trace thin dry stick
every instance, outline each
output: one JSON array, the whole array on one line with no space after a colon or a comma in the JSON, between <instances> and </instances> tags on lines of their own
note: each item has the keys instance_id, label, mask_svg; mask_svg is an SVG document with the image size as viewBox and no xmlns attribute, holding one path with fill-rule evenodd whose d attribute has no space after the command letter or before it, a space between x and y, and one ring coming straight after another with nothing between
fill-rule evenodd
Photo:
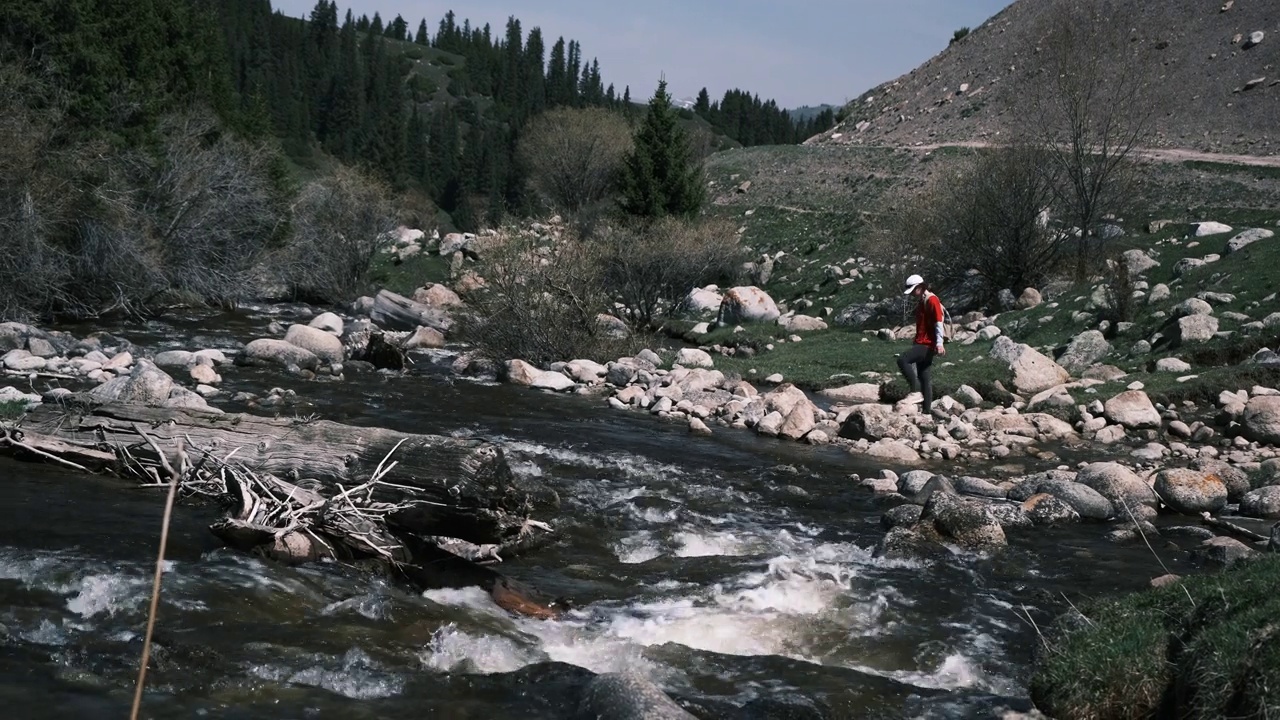
<instances>
[{"instance_id":1,"label":"thin dry stick","mask_svg":"<svg viewBox=\"0 0 1280 720\"><path fill-rule=\"evenodd\" d=\"M1125 509L1132 521L1136 529L1151 553L1164 571L1167 576L1172 574L1152 546L1142 528L1140 523L1133 514L1127 502L1120 503ZM1184 584L1179 581L1179 585L1186 595L1193 608L1197 605Z\"/></svg>"},{"instance_id":2,"label":"thin dry stick","mask_svg":"<svg viewBox=\"0 0 1280 720\"><path fill-rule=\"evenodd\" d=\"M165 552L172 511L180 476L172 472L162 521L162 525L153 583L153 588L139 671L130 719L137 720L142 698L152 639L160 592Z\"/></svg>"}]
</instances>

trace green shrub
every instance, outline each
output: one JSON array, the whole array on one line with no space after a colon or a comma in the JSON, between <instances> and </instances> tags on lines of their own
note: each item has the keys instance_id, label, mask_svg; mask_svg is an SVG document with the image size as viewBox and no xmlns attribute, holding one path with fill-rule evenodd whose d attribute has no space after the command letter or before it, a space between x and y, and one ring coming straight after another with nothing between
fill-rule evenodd
<instances>
[{"instance_id":1,"label":"green shrub","mask_svg":"<svg viewBox=\"0 0 1280 720\"><path fill-rule=\"evenodd\" d=\"M965 38L971 31L969 27L965 26L955 30L951 39L950 44L953 44Z\"/></svg>"}]
</instances>

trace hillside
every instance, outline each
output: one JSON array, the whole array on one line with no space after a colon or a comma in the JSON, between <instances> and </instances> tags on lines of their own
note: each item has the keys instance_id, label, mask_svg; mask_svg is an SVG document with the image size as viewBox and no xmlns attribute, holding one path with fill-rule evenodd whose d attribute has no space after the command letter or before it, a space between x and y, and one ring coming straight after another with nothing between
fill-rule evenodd
<instances>
[{"instance_id":1,"label":"hillside","mask_svg":"<svg viewBox=\"0 0 1280 720\"><path fill-rule=\"evenodd\" d=\"M1280 117L1280 15L1273 0L1236 0L1229 2L1194 0L1116 0L1107 4L1109 17L1130 17L1130 41L1151 80L1154 131L1145 146L1152 148L1183 148L1205 152L1272 156L1280 154L1280 136L1275 119ZM1048 25L1051 4L1042 0L1018 0L913 71L863 93L846 106L842 122L831 131L812 138L809 143L901 146L996 141L1020 118L1019 105L1031 93L1035 63L1028 61ZM1266 33L1263 42L1246 49L1247 39L1255 30ZM1110 67L1120 67L1126 60L1118 56L1103 58ZM1246 91L1245 84L1260 78L1264 79Z\"/></svg>"}]
</instances>

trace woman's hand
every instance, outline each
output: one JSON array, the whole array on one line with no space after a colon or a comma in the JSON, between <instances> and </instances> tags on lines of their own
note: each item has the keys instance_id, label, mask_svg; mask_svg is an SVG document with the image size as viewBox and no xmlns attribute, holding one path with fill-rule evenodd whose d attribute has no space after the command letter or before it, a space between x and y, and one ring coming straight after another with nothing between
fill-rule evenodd
<instances>
[{"instance_id":1,"label":"woman's hand","mask_svg":"<svg viewBox=\"0 0 1280 720\"><path fill-rule=\"evenodd\" d=\"M936 349L936 354L941 356L945 356L946 352L945 345L939 344Z\"/></svg>"}]
</instances>

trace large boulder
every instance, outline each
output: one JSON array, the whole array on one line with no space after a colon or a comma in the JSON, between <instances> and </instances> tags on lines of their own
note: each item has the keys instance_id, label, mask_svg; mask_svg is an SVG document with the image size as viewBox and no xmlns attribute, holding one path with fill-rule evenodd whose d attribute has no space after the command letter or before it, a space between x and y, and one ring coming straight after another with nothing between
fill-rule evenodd
<instances>
[{"instance_id":1,"label":"large boulder","mask_svg":"<svg viewBox=\"0 0 1280 720\"><path fill-rule=\"evenodd\" d=\"M991 550L1003 547L1008 543L1002 527L981 502L963 499L947 493L935 492L927 499L922 514L922 522L930 522L937 531L945 537L955 541L960 546L973 550Z\"/></svg>"},{"instance_id":2,"label":"large boulder","mask_svg":"<svg viewBox=\"0 0 1280 720\"><path fill-rule=\"evenodd\" d=\"M308 324L310 327L318 329L333 335L340 338L344 333L344 322L341 317L332 312L324 312L313 318Z\"/></svg>"},{"instance_id":3,"label":"large boulder","mask_svg":"<svg viewBox=\"0 0 1280 720\"><path fill-rule=\"evenodd\" d=\"M1100 462L1087 465L1078 471L1076 481L1093 489L1111 502L1118 517L1125 520L1129 514L1125 508L1132 510L1139 505L1144 505L1154 509L1158 507L1158 499L1151 487L1131 470L1115 462Z\"/></svg>"},{"instance_id":4,"label":"large boulder","mask_svg":"<svg viewBox=\"0 0 1280 720\"><path fill-rule=\"evenodd\" d=\"M1262 228L1255 228L1242 231L1229 240L1226 247L1226 251L1228 254L1236 252L1251 244L1260 240L1268 239L1274 237L1274 232L1268 229Z\"/></svg>"},{"instance_id":5,"label":"large boulder","mask_svg":"<svg viewBox=\"0 0 1280 720\"><path fill-rule=\"evenodd\" d=\"M1098 521L1105 521L1114 516L1115 511L1110 500L1091 487L1070 479L1047 477L1030 477L1009 491L1008 496L1010 500L1025 501L1036 495L1045 494L1051 495L1070 506L1081 518Z\"/></svg>"},{"instance_id":6,"label":"large boulder","mask_svg":"<svg viewBox=\"0 0 1280 720\"><path fill-rule=\"evenodd\" d=\"M340 338L324 330L313 327L298 324L294 324L287 330L284 341L309 351L317 357L322 364L328 364L341 363L344 359L344 348Z\"/></svg>"},{"instance_id":7,"label":"large boulder","mask_svg":"<svg viewBox=\"0 0 1280 720\"><path fill-rule=\"evenodd\" d=\"M686 295L679 308L686 316L698 319L711 320L715 318L719 312L723 297L712 285L705 288L694 288Z\"/></svg>"},{"instance_id":8,"label":"large boulder","mask_svg":"<svg viewBox=\"0 0 1280 720\"><path fill-rule=\"evenodd\" d=\"M1240 506L1240 513L1244 516L1267 519L1280 519L1280 486L1268 486L1251 491L1243 496Z\"/></svg>"},{"instance_id":9,"label":"large boulder","mask_svg":"<svg viewBox=\"0 0 1280 720\"><path fill-rule=\"evenodd\" d=\"M717 323L724 325L743 323L775 322L779 317L780 313L774 301L766 292L755 286L743 286L730 289L723 297Z\"/></svg>"},{"instance_id":10,"label":"large boulder","mask_svg":"<svg viewBox=\"0 0 1280 720\"><path fill-rule=\"evenodd\" d=\"M1078 374L1099 361L1110 352L1111 347L1101 331L1095 330L1089 330L1079 334L1073 339L1057 362L1063 369L1073 374Z\"/></svg>"},{"instance_id":11,"label":"large boulder","mask_svg":"<svg viewBox=\"0 0 1280 720\"><path fill-rule=\"evenodd\" d=\"M1161 426L1161 417L1145 392L1138 390L1130 390L1119 394L1107 400L1104 404L1104 415L1110 421L1130 429L1157 428Z\"/></svg>"},{"instance_id":12,"label":"large boulder","mask_svg":"<svg viewBox=\"0 0 1280 720\"><path fill-rule=\"evenodd\" d=\"M1199 221L1190 223L1190 233L1196 238L1217 234L1227 233L1233 230L1231 226L1215 221Z\"/></svg>"},{"instance_id":13,"label":"large boulder","mask_svg":"<svg viewBox=\"0 0 1280 720\"><path fill-rule=\"evenodd\" d=\"M850 409L840 429L839 436L853 440L864 439L874 441L885 439L919 440L921 436L920 429L906 417L893 411L892 407L878 404L861 404Z\"/></svg>"},{"instance_id":14,"label":"large boulder","mask_svg":"<svg viewBox=\"0 0 1280 720\"><path fill-rule=\"evenodd\" d=\"M794 403L790 411L785 416L778 433L781 437L797 441L804 437L816 427L814 408L806 398L805 400Z\"/></svg>"},{"instance_id":15,"label":"large boulder","mask_svg":"<svg viewBox=\"0 0 1280 720\"><path fill-rule=\"evenodd\" d=\"M421 304L440 309L462 306L464 303L457 293L441 283L431 283L415 290L412 300Z\"/></svg>"},{"instance_id":16,"label":"large boulder","mask_svg":"<svg viewBox=\"0 0 1280 720\"><path fill-rule=\"evenodd\" d=\"M1138 249L1131 249L1123 253L1123 263L1130 276L1139 276L1160 265L1160 263L1153 259L1148 253Z\"/></svg>"},{"instance_id":17,"label":"large boulder","mask_svg":"<svg viewBox=\"0 0 1280 720\"><path fill-rule=\"evenodd\" d=\"M1178 513L1190 515L1197 515L1203 512L1218 512L1228 503L1228 494L1226 486L1218 477L1204 472L1183 468L1172 468L1160 471L1156 476L1153 489L1167 507Z\"/></svg>"},{"instance_id":18,"label":"large boulder","mask_svg":"<svg viewBox=\"0 0 1280 720\"><path fill-rule=\"evenodd\" d=\"M1275 395L1254 396L1246 403L1241 420L1245 433L1249 438L1258 442L1271 444L1280 446L1280 396Z\"/></svg>"},{"instance_id":19,"label":"large boulder","mask_svg":"<svg viewBox=\"0 0 1280 720\"><path fill-rule=\"evenodd\" d=\"M1219 319L1211 315L1197 314L1178 318L1176 322L1176 338L1179 343L1202 343L1213 339L1219 328Z\"/></svg>"},{"instance_id":20,"label":"large boulder","mask_svg":"<svg viewBox=\"0 0 1280 720\"><path fill-rule=\"evenodd\" d=\"M103 399L154 406L162 406L166 405L175 387L173 379L149 360L140 359L135 362L130 375L118 377L91 390L90 394Z\"/></svg>"},{"instance_id":21,"label":"large boulder","mask_svg":"<svg viewBox=\"0 0 1280 720\"><path fill-rule=\"evenodd\" d=\"M1226 488L1229 502L1239 502L1242 497L1252 489L1248 475L1240 469L1220 460L1208 458L1198 458L1191 463L1191 467L1219 480Z\"/></svg>"},{"instance_id":22,"label":"large boulder","mask_svg":"<svg viewBox=\"0 0 1280 720\"><path fill-rule=\"evenodd\" d=\"M511 359L505 365L505 376L508 381L514 384L527 386L531 385L534 381L543 371L527 362L519 359Z\"/></svg>"},{"instance_id":23,"label":"large boulder","mask_svg":"<svg viewBox=\"0 0 1280 720\"><path fill-rule=\"evenodd\" d=\"M1033 394L1040 392L1056 385L1064 384L1070 380L1070 374L1055 362L1036 350L1024 344L1018 344L1006 336L1000 336L993 344L991 356L1007 365L1012 374L1012 382L1019 392Z\"/></svg>"},{"instance_id":24,"label":"large boulder","mask_svg":"<svg viewBox=\"0 0 1280 720\"><path fill-rule=\"evenodd\" d=\"M314 353L297 345L281 340L266 338L252 340L236 355L235 364L253 366L279 366L283 367L294 366L300 369L314 371L320 366L320 360Z\"/></svg>"}]
</instances>

